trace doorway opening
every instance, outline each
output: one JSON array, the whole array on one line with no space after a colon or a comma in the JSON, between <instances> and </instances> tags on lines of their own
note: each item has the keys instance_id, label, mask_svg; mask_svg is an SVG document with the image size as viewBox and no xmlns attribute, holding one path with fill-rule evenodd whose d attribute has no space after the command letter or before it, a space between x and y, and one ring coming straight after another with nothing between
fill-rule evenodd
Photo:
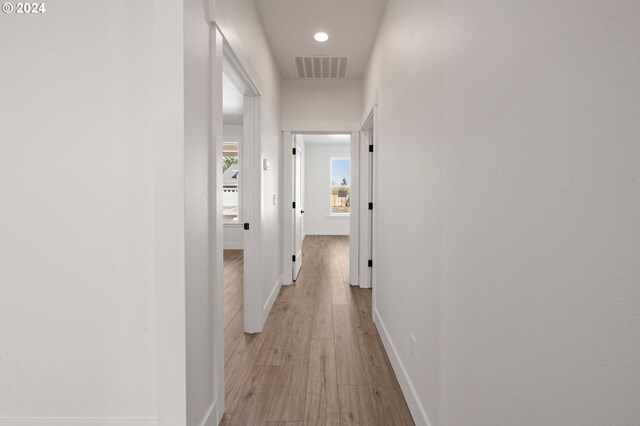
<instances>
[{"instance_id":1,"label":"doorway opening","mask_svg":"<svg viewBox=\"0 0 640 426\"><path fill-rule=\"evenodd\" d=\"M211 255L210 268L214 298L214 311L211 318L214 329L213 344L211 348L213 355L213 379L217 404L214 408L219 423L226 408L225 402L229 387L233 382L233 371L227 371L227 362L238 344L246 333L257 333L262 331L262 308L260 301L260 225L261 185L260 94L219 30L213 25L211 35L211 94L212 120L209 165L209 199L210 225L209 243Z\"/></svg>"},{"instance_id":2,"label":"doorway opening","mask_svg":"<svg viewBox=\"0 0 640 426\"><path fill-rule=\"evenodd\" d=\"M219 166L222 170L222 187L218 189L222 192L223 239L224 309L224 339L225 345L224 362L226 366L228 360L240 340L244 331L244 237L243 196L244 164L243 147L244 95L240 90L231 80L228 75L224 72L222 89L223 97L223 118L222 161Z\"/></svg>"},{"instance_id":3,"label":"doorway opening","mask_svg":"<svg viewBox=\"0 0 640 426\"><path fill-rule=\"evenodd\" d=\"M374 201L375 195L375 154L374 143L376 139L375 129L376 107L374 106L366 120L360 132L359 155L359 185L361 197L358 230L359 239L358 248L358 268L359 272L358 283L361 288L372 288L374 280L374 233L375 205Z\"/></svg>"},{"instance_id":4,"label":"doorway opening","mask_svg":"<svg viewBox=\"0 0 640 426\"><path fill-rule=\"evenodd\" d=\"M284 175L284 205L292 207L285 210L284 283L293 283L298 277L304 259L303 242L307 235L344 236L349 247L352 216L357 209L357 199L352 182L354 175L352 155L352 146L355 138L357 147L358 134L331 132L318 133L302 132L284 132Z\"/></svg>"},{"instance_id":5,"label":"doorway opening","mask_svg":"<svg viewBox=\"0 0 640 426\"><path fill-rule=\"evenodd\" d=\"M222 198L223 236L222 245L229 260L242 258L242 262L237 264L235 269L242 271L242 287L236 279L235 287L228 290L224 300L234 294L240 306L234 314L235 304L224 315L233 317L239 312L237 323L242 323L241 329L247 333L256 333L262 330L262 308L259 302L260 276L259 272L260 258L260 210L261 196L260 117L259 113L260 101L259 92L229 46L224 42L221 74L222 86L222 135L220 155L216 162L221 168L223 176L221 192ZM232 320L225 317L225 324ZM238 292L233 293L234 288L238 288ZM226 276L231 280L233 276Z\"/></svg>"}]
</instances>

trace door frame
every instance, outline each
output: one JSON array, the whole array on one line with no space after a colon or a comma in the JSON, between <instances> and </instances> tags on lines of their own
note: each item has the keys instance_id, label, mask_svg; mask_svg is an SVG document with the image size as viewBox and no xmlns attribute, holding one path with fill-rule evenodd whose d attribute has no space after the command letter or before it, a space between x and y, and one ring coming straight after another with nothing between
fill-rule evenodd
<instances>
[{"instance_id":1,"label":"door frame","mask_svg":"<svg viewBox=\"0 0 640 426\"><path fill-rule=\"evenodd\" d=\"M292 252L296 259L292 263L293 267L292 280L297 280L302 265L303 258L302 251L302 244L305 237L304 226L304 180L304 160L304 153L306 150L306 146L302 149L296 135L293 135L292 141L292 145L296 151L295 159L292 159L293 165L293 189L292 201L297 204L292 210L292 214L294 222L294 226L292 230L293 235L292 242ZM300 236L293 230L297 228L296 215L298 210L300 210ZM299 250L295 251L298 247L296 243L296 238L300 238L300 243ZM300 188L296 187L299 183ZM299 172L300 176L296 176ZM298 264L300 269L298 269Z\"/></svg>"},{"instance_id":2,"label":"door frame","mask_svg":"<svg viewBox=\"0 0 640 426\"><path fill-rule=\"evenodd\" d=\"M295 145L294 135L316 135L320 134L329 135L350 135L350 156L353 155L354 144L359 146L360 132L346 131L330 131L326 130L322 131L309 131L285 130L282 132L283 142L283 194L282 198L283 204L283 235L284 239L283 244L283 285L291 285L293 282L293 269L292 264L294 216L292 207L294 186L293 176L294 164L292 152ZM358 250L352 235L353 229L357 229L358 216L354 214L354 191L356 200L359 188L354 183L358 177L358 164L354 162L353 157L351 157L351 168L352 180L351 184L352 192L351 196L352 200L352 209L350 217L350 255ZM351 263L350 259L350 274L349 279L354 286L358 281L352 280ZM305 194L301 197L305 200ZM357 242L357 232L355 240ZM357 212L357 206L355 208Z\"/></svg>"},{"instance_id":3,"label":"door frame","mask_svg":"<svg viewBox=\"0 0 640 426\"><path fill-rule=\"evenodd\" d=\"M234 84L244 96L242 158L241 198L242 208L242 218L245 229L243 234L244 304L244 333L257 333L262 331L263 321L262 317L263 311L260 301L261 275L261 227L262 207L262 169L260 128L261 118L260 113L261 97L257 88L227 42L223 37L223 52L222 71ZM219 148L214 159L214 164L222 164L222 135L220 135ZM214 120L222 121L222 117L214 117ZM224 270L222 264L218 271ZM222 276L222 289L224 287ZM250 229L246 229L247 223ZM223 243L221 239L221 248Z\"/></svg>"},{"instance_id":4,"label":"door frame","mask_svg":"<svg viewBox=\"0 0 640 426\"><path fill-rule=\"evenodd\" d=\"M359 177L360 199L358 259L359 277L359 287L364 288L373 288L372 298L375 299L375 263L372 268L368 266L368 260L375 260L376 249L375 244L375 213L376 186L377 172L376 149L369 151L369 145L378 145L377 128L377 104L374 104L364 122L360 131L359 158L360 173ZM374 203L374 210L369 210L369 202Z\"/></svg>"},{"instance_id":5,"label":"door frame","mask_svg":"<svg viewBox=\"0 0 640 426\"><path fill-rule=\"evenodd\" d=\"M294 185L293 177L294 171L294 161L292 151L295 143L294 138L294 134L290 131L282 131L283 143L283 213L284 228L283 233L283 285L291 285L293 282L293 270L291 257L293 252L293 228L295 224L294 214L292 209Z\"/></svg>"},{"instance_id":6,"label":"door frame","mask_svg":"<svg viewBox=\"0 0 640 426\"><path fill-rule=\"evenodd\" d=\"M261 97L259 92L216 24L212 21L210 35L210 71L211 81L210 88L211 116L208 172L210 184L208 188L209 224L209 278L212 291L212 303L211 322L214 333L210 350L213 355L213 374L215 409L216 424L220 421L225 411L224 338L224 287L222 185L223 131L222 90L224 73L235 84L244 96L243 129L243 170L242 197L243 221L250 224L249 230L244 231L243 245L244 255L244 332L254 333L262 331L262 309L260 305L261 265L261 223L262 211L261 120L260 115Z\"/></svg>"}]
</instances>

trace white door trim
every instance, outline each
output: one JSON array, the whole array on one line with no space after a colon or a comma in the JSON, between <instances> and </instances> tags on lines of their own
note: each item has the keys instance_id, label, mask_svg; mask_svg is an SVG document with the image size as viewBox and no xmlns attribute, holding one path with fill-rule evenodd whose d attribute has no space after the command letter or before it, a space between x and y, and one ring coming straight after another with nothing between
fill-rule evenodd
<instances>
[{"instance_id":1,"label":"white door trim","mask_svg":"<svg viewBox=\"0 0 640 426\"><path fill-rule=\"evenodd\" d=\"M292 152L294 145L294 135L317 134L349 134L351 137L351 145L353 145L353 135L359 132L343 131L339 130L299 131L285 130L282 132L283 142L283 193L282 197L284 234L283 251L283 272L282 285L289 285L293 283L293 267L292 263L293 245L293 234L294 218L292 206L294 185L293 180L293 157ZM303 229L303 235L309 234ZM302 196L304 201L305 195Z\"/></svg>"},{"instance_id":2,"label":"white door trim","mask_svg":"<svg viewBox=\"0 0 640 426\"><path fill-rule=\"evenodd\" d=\"M370 234L368 205L369 199L369 155L368 148L370 139L369 134L369 129L361 131L359 151L360 156L359 173L360 193L362 194L360 198L359 239L358 254L359 278L359 286L362 288L370 288L370 271L368 267L369 254L369 234Z\"/></svg>"},{"instance_id":3,"label":"white door trim","mask_svg":"<svg viewBox=\"0 0 640 426\"><path fill-rule=\"evenodd\" d=\"M210 35L210 64L211 82L210 86L211 120L208 155L209 159L207 166L209 183L208 187L209 231L209 284L212 296L211 305L214 309L211 313L211 325L213 332L212 345L209 350L213 357L213 368L211 381L214 385L214 394L212 407L216 407L216 412L211 411L201 422L206 423L213 415L217 423L221 419L224 412L224 315L223 235L222 192L221 189L223 180L221 167L215 167L222 163L223 122L222 107L223 67L223 38L216 26L212 25Z\"/></svg>"},{"instance_id":4,"label":"white door trim","mask_svg":"<svg viewBox=\"0 0 640 426\"><path fill-rule=\"evenodd\" d=\"M293 237L294 213L292 208L293 196L293 157L292 152L294 145L293 134L287 130L282 133L283 141L283 213L284 226L283 245L283 285L289 285L293 283L293 269L291 257L293 252Z\"/></svg>"},{"instance_id":5,"label":"white door trim","mask_svg":"<svg viewBox=\"0 0 640 426\"><path fill-rule=\"evenodd\" d=\"M377 289L376 285L377 279L376 255L377 251L376 244L376 231L377 227L376 222L376 201L378 198L378 157L377 153L380 148L380 138L378 138L378 103L376 102L373 106L369 115L362 127L364 131L369 130L373 141L368 141L368 144L374 144L374 149L372 155L372 159L373 171L369 170L369 176L371 176L371 184L374 188L369 188L369 192L373 206L373 211L371 215L371 227L366 227L369 232L368 239L371 250L371 258L373 261L373 268L371 268L369 287L372 287L371 301L372 307L371 312L371 316L375 321L375 314L377 307L376 301Z\"/></svg>"},{"instance_id":6,"label":"white door trim","mask_svg":"<svg viewBox=\"0 0 640 426\"><path fill-rule=\"evenodd\" d=\"M373 283L375 279L375 261L372 269L368 265L369 260L375 260L375 220L376 215L368 209L368 204L376 199L376 149L370 154L369 147L372 143L371 138L373 138L373 144L377 146L377 104L374 104L363 124L360 134L360 144L359 148L360 156L359 171L360 187L360 214L358 255L359 263L359 285L363 288L374 288L372 297L375 298L375 287Z\"/></svg>"},{"instance_id":7,"label":"white door trim","mask_svg":"<svg viewBox=\"0 0 640 426\"><path fill-rule=\"evenodd\" d=\"M225 411L224 346L224 289L222 189L222 165L223 121L222 100L223 74L226 74L244 95L243 142L243 182L242 191L243 219L245 223L249 223L249 230L244 232L244 331L250 333L260 332L262 328L262 307L260 303L260 270L262 261L260 248L262 196L260 109L261 101L260 94L215 23L211 23L211 90L210 101L212 106L209 172L209 241L211 258L209 268L212 292L212 327L214 331L211 351L213 355L213 373L215 412L204 422L211 421L211 416L215 416L215 424L219 423Z\"/></svg>"},{"instance_id":8,"label":"white door trim","mask_svg":"<svg viewBox=\"0 0 640 426\"><path fill-rule=\"evenodd\" d=\"M243 218L244 224L249 224L249 230L244 231L244 332L249 333L262 332L263 318L262 320L263 308L260 302L261 276L260 272L262 263L260 245L261 238L262 196L262 174L260 116L261 96L255 85L227 42L223 38L223 59L222 70L237 87L244 96L243 129L243 149L242 190ZM214 159L214 164L222 164L222 153L219 158Z\"/></svg>"}]
</instances>

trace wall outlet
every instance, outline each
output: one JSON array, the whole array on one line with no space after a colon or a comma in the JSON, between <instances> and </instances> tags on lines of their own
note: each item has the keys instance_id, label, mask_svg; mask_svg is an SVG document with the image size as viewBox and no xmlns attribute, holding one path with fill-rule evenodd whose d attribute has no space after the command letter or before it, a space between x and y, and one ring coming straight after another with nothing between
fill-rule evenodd
<instances>
[{"instance_id":1,"label":"wall outlet","mask_svg":"<svg viewBox=\"0 0 640 426\"><path fill-rule=\"evenodd\" d=\"M416 339L414 335L412 334L411 333L409 340L409 346L411 359L415 362L416 358L415 349Z\"/></svg>"}]
</instances>

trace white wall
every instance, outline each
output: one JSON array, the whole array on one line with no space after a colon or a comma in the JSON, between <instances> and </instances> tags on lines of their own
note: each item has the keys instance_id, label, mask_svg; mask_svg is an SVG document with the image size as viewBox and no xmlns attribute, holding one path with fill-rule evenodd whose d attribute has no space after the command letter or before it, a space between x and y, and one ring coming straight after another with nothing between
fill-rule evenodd
<instances>
[{"instance_id":1,"label":"white wall","mask_svg":"<svg viewBox=\"0 0 640 426\"><path fill-rule=\"evenodd\" d=\"M417 423L421 425L418 402L428 414L434 426L451 426L438 421L441 404L440 304L442 257L442 137L441 132L442 108L441 33L441 18L435 2L413 1L403 2L390 0L387 6L365 79L365 108L370 108L377 92L379 103L377 129L378 140L374 141L376 162L376 192L374 197L375 233L374 274L375 308L418 396L416 404L405 384L403 388ZM416 336L416 362L411 360L409 349L410 333ZM403 374L396 366L396 373L403 384ZM391 359L395 351L387 347Z\"/></svg>"},{"instance_id":2,"label":"white wall","mask_svg":"<svg viewBox=\"0 0 640 426\"><path fill-rule=\"evenodd\" d=\"M640 304L640 241L636 219L640 216L638 122L640 50L640 3L629 0L615 2L583 1L578 9L570 2L515 2L502 0L486 3L462 0L428 1L389 1L365 81L367 104L379 90L378 187L376 203L376 252L376 308L391 357L418 422L422 423L420 404L434 425L634 425L640 417L640 318L637 311ZM410 332L417 336L416 363L411 359L408 346ZM398 221L397 204L411 199L411 206ZM401 190L391 191L393 174L402 178Z\"/></svg>"},{"instance_id":3,"label":"white wall","mask_svg":"<svg viewBox=\"0 0 640 426\"><path fill-rule=\"evenodd\" d=\"M640 215L638 121L640 50L640 3L632 0L605 2L582 1L578 10L569 2L536 2L524 13L507 0L482 7L471 1L454 2L447 9L447 101L445 105L447 149L445 232L448 240L443 312L445 347L443 424L465 424L472 418L477 422L535 424L634 425L640 417L640 286L640 238L637 219ZM478 388L477 383L493 383L492 394ZM479 346L466 335L484 335ZM491 97L490 108L480 98ZM468 360L478 362L472 370ZM467 118L461 127L459 117ZM469 241L482 241L479 247ZM459 359L466 351L467 361Z\"/></svg>"},{"instance_id":4,"label":"white wall","mask_svg":"<svg viewBox=\"0 0 640 426\"><path fill-rule=\"evenodd\" d=\"M340 157L350 157L350 145L344 144L305 143L304 172L305 177L304 184L304 231L306 235L348 235L350 222L349 217L329 217L329 156Z\"/></svg>"},{"instance_id":5,"label":"white wall","mask_svg":"<svg viewBox=\"0 0 640 426\"><path fill-rule=\"evenodd\" d=\"M349 80L341 81L320 80L314 81L292 80L284 80L282 84L282 126L283 130L302 131L356 131L360 129L360 120L362 113L362 103L363 89L362 82Z\"/></svg>"},{"instance_id":6,"label":"white wall","mask_svg":"<svg viewBox=\"0 0 640 426\"><path fill-rule=\"evenodd\" d=\"M243 124L224 124L223 129L223 140L226 142L237 142L241 143L243 140Z\"/></svg>"},{"instance_id":7,"label":"white wall","mask_svg":"<svg viewBox=\"0 0 640 426\"><path fill-rule=\"evenodd\" d=\"M262 242L261 252L262 258L262 296L265 306L269 307L277 294L282 274L282 219L280 202L282 145L280 124L281 118L280 77L263 30L253 0L217 0L215 5L213 18L260 93L262 100L261 106L262 156L271 162L270 170L262 172L261 238ZM276 198L275 206L273 202L274 194Z\"/></svg>"},{"instance_id":8,"label":"white wall","mask_svg":"<svg viewBox=\"0 0 640 426\"><path fill-rule=\"evenodd\" d=\"M84 424L150 425L160 416L166 426L184 423L184 347L179 343L184 337L184 262L182 122L182 7L165 2L98 2L57 1L41 16L0 15L0 93L0 236L0 424L69 424L81 419ZM175 332L173 347L167 346L166 332ZM164 391L170 396L171 406L159 406L166 401ZM156 377L156 369L164 369L163 377ZM160 50L157 43L172 40Z\"/></svg>"}]
</instances>

